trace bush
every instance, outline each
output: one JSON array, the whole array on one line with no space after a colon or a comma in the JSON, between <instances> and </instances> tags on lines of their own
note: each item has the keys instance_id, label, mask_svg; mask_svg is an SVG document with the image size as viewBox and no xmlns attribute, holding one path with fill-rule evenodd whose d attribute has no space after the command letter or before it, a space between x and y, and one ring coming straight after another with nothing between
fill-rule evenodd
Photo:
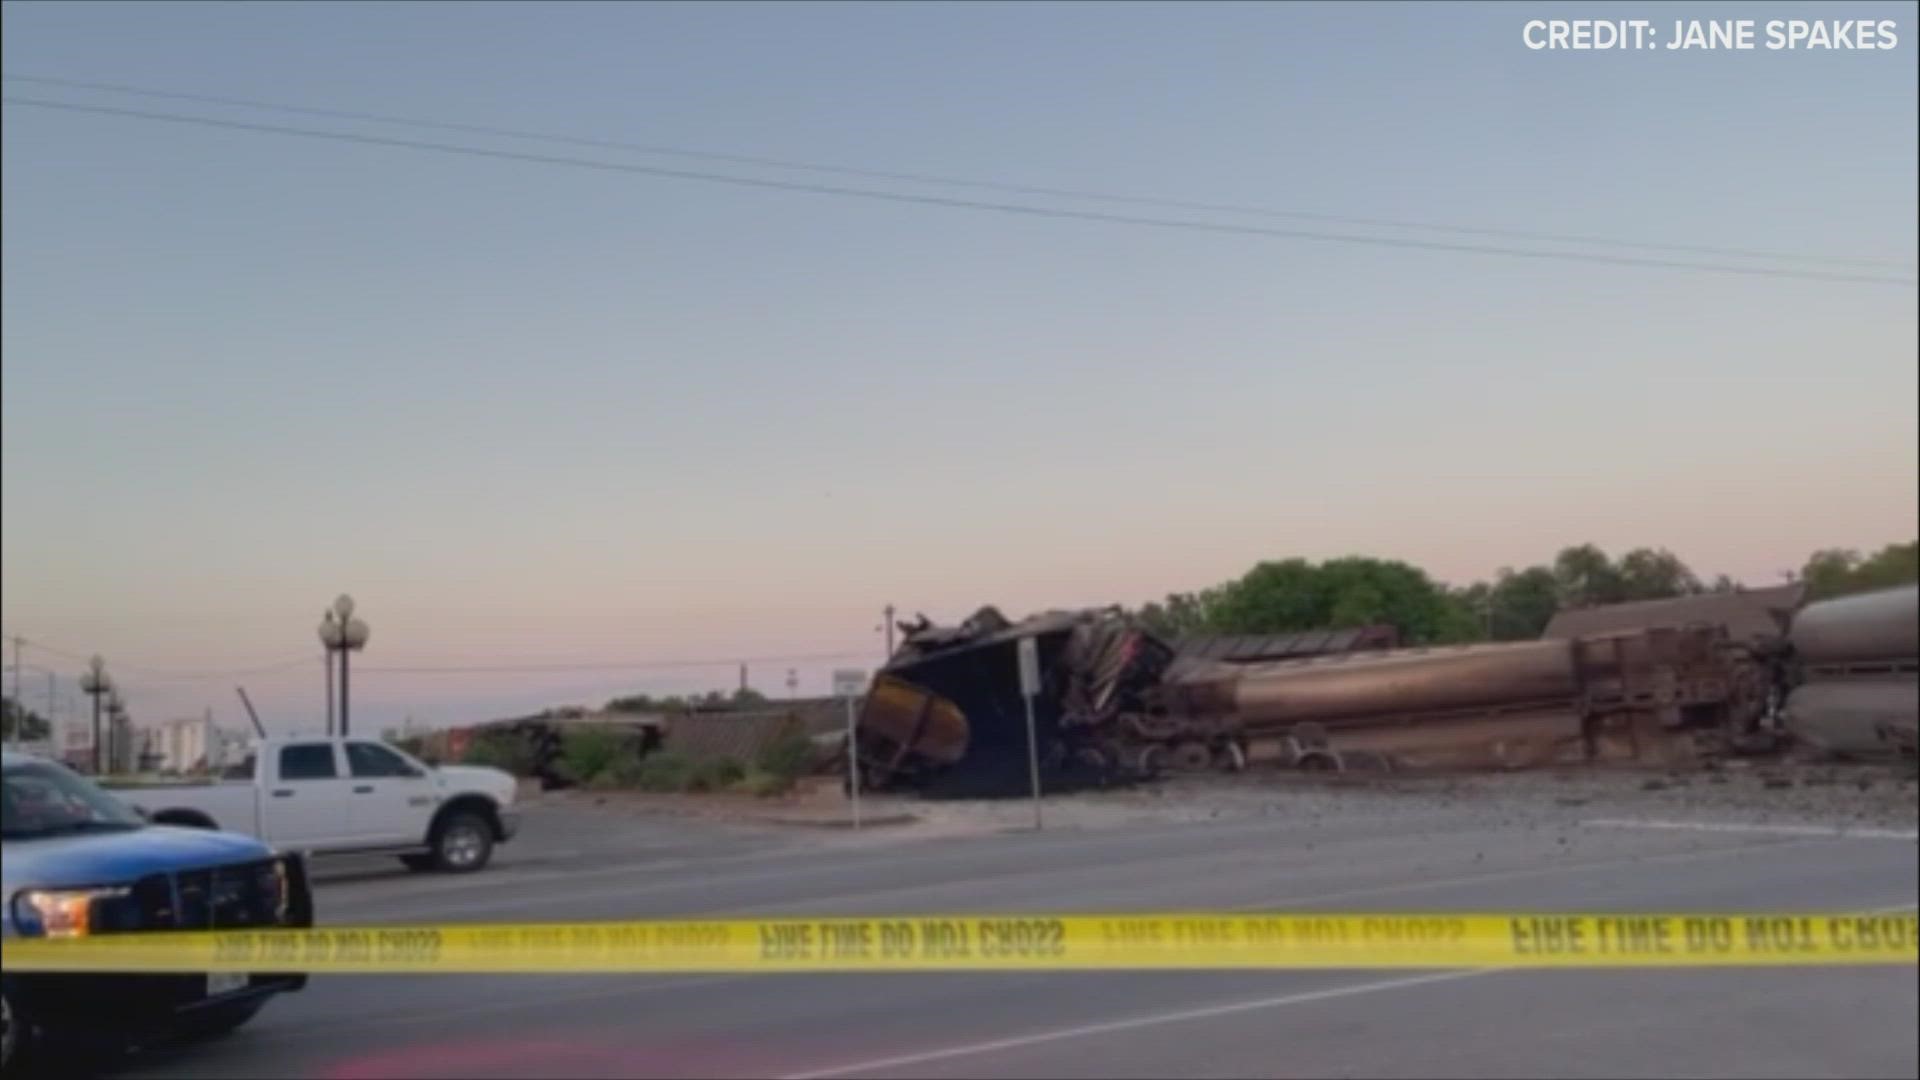
<instances>
[{"instance_id":1,"label":"bush","mask_svg":"<svg viewBox=\"0 0 1920 1080\"><path fill-rule=\"evenodd\" d=\"M702 760L693 764L687 773L683 790L690 792L708 792L724 790L744 777L746 771L737 760L723 757Z\"/></svg>"},{"instance_id":2,"label":"bush","mask_svg":"<svg viewBox=\"0 0 1920 1080\"><path fill-rule=\"evenodd\" d=\"M606 771L622 756L624 748L619 734L602 728L576 728L564 732L560 748L560 764L566 776L578 783L589 783Z\"/></svg>"},{"instance_id":3,"label":"bush","mask_svg":"<svg viewBox=\"0 0 1920 1080\"><path fill-rule=\"evenodd\" d=\"M758 771L790 782L810 771L814 754L813 742L801 727L794 725L786 728L762 747L756 756L755 766Z\"/></svg>"},{"instance_id":4,"label":"bush","mask_svg":"<svg viewBox=\"0 0 1920 1080\"><path fill-rule=\"evenodd\" d=\"M533 749L523 737L511 731L490 731L478 735L468 747L463 757L463 763L498 768L519 777L532 776L537 763Z\"/></svg>"},{"instance_id":5,"label":"bush","mask_svg":"<svg viewBox=\"0 0 1920 1080\"><path fill-rule=\"evenodd\" d=\"M638 753L629 749L622 751L596 776L595 780L606 780L611 787L624 788L634 788L640 786L646 760Z\"/></svg>"},{"instance_id":6,"label":"bush","mask_svg":"<svg viewBox=\"0 0 1920 1080\"><path fill-rule=\"evenodd\" d=\"M686 789L688 779L694 768L693 762L683 755L671 750L651 755L641 761L636 777L636 785L643 791L662 793L675 793Z\"/></svg>"},{"instance_id":7,"label":"bush","mask_svg":"<svg viewBox=\"0 0 1920 1080\"><path fill-rule=\"evenodd\" d=\"M743 777L732 784L729 790L734 792L763 798L772 797L784 794L793 788L793 779L775 775L756 768L747 772Z\"/></svg>"}]
</instances>

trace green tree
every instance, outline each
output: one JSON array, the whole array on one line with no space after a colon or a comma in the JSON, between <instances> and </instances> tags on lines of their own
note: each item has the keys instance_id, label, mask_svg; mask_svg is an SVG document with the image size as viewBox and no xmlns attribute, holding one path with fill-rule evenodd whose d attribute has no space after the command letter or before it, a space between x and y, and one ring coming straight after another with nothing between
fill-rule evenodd
<instances>
[{"instance_id":1,"label":"green tree","mask_svg":"<svg viewBox=\"0 0 1920 1080\"><path fill-rule=\"evenodd\" d=\"M1485 592L1481 603L1469 605L1469 609L1480 616L1483 635L1499 641L1530 640L1538 638L1559 607L1559 582L1553 570L1545 565L1536 565L1520 571L1507 567L1501 569L1493 586L1476 585Z\"/></svg>"},{"instance_id":2,"label":"green tree","mask_svg":"<svg viewBox=\"0 0 1920 1080\"><path fill-rule=\"evenodd\" d=\"M1174 640L1214 629L1216 613L1222 588L1216 587L1195 592L1169 593L1163 602L1149 602L1136 615L1150 631L1165 639Z\"/></svg>"},{"instance_id":3,"label":"green tree","mask_svg":"<svg viewBox=\"0 0 1920 1080\"><path fill-rule=\"evenodd\" d=\"M1585 607L1622 602L1626 597L1626 584L1618 570L1604 551L1590 543L1561 549L1553 562L1553 571L1557 583L1560 606L1568 608Z\"/></svg>"},{"instance_id":4,"label":"green tree","mask_svg":"<svg viewBox=\"0 0 1920 1080\"><path fill-rule=\"evenodd\" d=\"M1653 549L1642 547L1630 551L1620 559L1616 567L1624 600L1659 599L1698 593L1704 590L1697 576L1676 556L1665 548Z\"/></svg>"},{"instance_id":5,"label":"green tree","mask_svg":"<svg viewBox=\"0 0 1920 1080\"><path fill-rule=\"evenodd\" d=\"M1314 564L1299 558L1260 563L1239 580L1221 588L1211 616L1214 630L1236 633L1275 633L1319 628L1383 623L1393 625L1407 643L1422 643L1470 640L1476 633L1472 614L1457 598L1418 569L1402 562L1352 556Z\"/></svg>"},{"instance_id":6,"label":"green tree","mask_svg":"<svg viewBox=\"0 0 1920 1080\"><path fill-rule=\"evenodd\" d=\"M1920 545L1911 541L1887 545L1870 557L1851 549L1824 549L1811 554L1801 572L1801 579L1806 583L1811 598L1821 598L1912 583L1920 578Z\"/></svg>"},{"instance_id":7,"label":"green tree","mask_svg":"<svg viewBox=\"0 0 1920 1080\"><path fill-rule=\"evenodd\" d=\"M685 712L689 706L688 701L680 696L672 695L657 698L643 693L614 698L608 701L604 707L607 712L634 714L667 713Z\"/></svg>"},{"instance_id":8,"label":"green tree","mask_svg":"<svg viewBox=\"0 0 1920 1080\"><path fill-rule=\"evenodd\" d=\"M47 719L29 709L24 709L11 697L0 698L0 734L5 740L36 741L48 738L51 733L51 726Z\"/></svg>"}]
</instances>

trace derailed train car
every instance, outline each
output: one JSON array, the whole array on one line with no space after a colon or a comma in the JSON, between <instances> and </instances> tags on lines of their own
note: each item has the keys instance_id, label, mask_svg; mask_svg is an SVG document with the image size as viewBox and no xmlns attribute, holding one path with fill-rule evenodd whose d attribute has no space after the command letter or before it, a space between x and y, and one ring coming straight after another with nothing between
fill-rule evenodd
<instances>
[{"instance_id":1,"label":"derailed train car","mask_svg":"<svg viewBox=\"0 0 1920 1080\"><path fill-rule=\"evenodd\" d=\"M1169 688L1178 715L1228 714L1233 736L1246 758L1319 768L1521 767L1560 762L1619 760L1680 764L1757 741L1766 698L1764 669L1712 627L1653 628L1574 639L1395 650L1270 665L1228 677L1206 672L1181 673Z\"/></svg>"},{"instance_id":2,"label":"derailed train car","mask_svg":"<svg viewBox=\"0 0 1920 1080\"><path fill-rule=\"evenodd\" d=\"M953 629L918 625L878 678L858 724L864 784L975 795L1024 789L1026 734L1016 656L1019 639L1036 638L1044 686L1034 705L1042 766L1053 789L1181 770L1236 768L1261 759L1309 768L1490 766L1518 767L1555 761L1621 759L1676 763L1755 739L1767 698L1765 669L1720 629L1704 626L1658 628L1556 641L1357 652L1273 663L1235 664L1182 656L1116 610L1050 613L1014 625L989 607Z\"/></svg>"},{"instance_id":3,"label":"derailed train car","mask_svg":"<svg viewBox=\"0 0 1920 1080\"><path fill-rule=\"evenodd\" d=\"M1170 647L1114 610L1046 613L1015 624L989 606L956 627L911 626L899 650L877 676L858 717L857 738L863 785L874 787L912 787L931 794L986 795L1024 790L1027 784L1026 712L1018 675L1018 646L1021 639L1034 639L1044 686L1034 702L1035 729L1043 768L1053 788L1107 783L1123 774L1111 735L1123 717L1149 713L1174 654Z\"/></svg>"},{"instance_id":4,"label":"derailed train car","mask_svg":"<svg viewBox=\"0 0 1920 1080\"><path fill-rule=\"evenodd\" d=\"M1787 682L1791 687L1781 710L1782 725L1799 742L1816 750L1843 757L1897 753L1913 756L1920 722L1920 586L1906 586L1815 602L1796 612L1787 640Z\"/></svg>"}]
</instances>

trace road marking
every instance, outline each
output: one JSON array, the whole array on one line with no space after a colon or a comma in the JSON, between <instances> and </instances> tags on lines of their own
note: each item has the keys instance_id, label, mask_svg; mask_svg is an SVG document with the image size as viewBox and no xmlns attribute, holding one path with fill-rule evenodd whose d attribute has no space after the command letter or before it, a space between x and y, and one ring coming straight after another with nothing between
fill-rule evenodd
<instances>
[{"instance_id":1,"label":"road marking","mask_svg":"<svg viewBox=\"0 0 1920 1080\"><path fill-rule=\"evenodd\" d=\"M1297 897L1286 897L1237 905L1207 905L1219 911L1248 911L1401 893L1503 880L1531 878L1660 862L1683 862L1703 858L1797 846L1819 842L1808 838L1780 841L1729 845L1697 851L1671 852L1593 860L1581 863L1525 868L1443 878L1358 887ZM866 890L809 898L804 902L810 912L819 913L821 906L851 901L865 901L878 896L898 897L903 894L931 893L973 881L973 879L948 880ZM753 914L777 912L794 907L793 901L784 899L710 909L723 914ZM1018 877L1044 876L1055 871L1045 866L1005 876ZM1001 904L974 905L986 910L998 910Z\"/></svg>"},{"instance_id":2,"label":"road marking","mask_svg":"<svg viewBox=\"0 0 1920 1080\"><path fill-rule=\"evenodd\" d=\"M1429 880L1373 886L1231 907L1226 910L1252 910L1276 904L1300 905L1351 897L1383 895L1486 881L1529 878L1653 862L1676 861L1816 842L1808 838L1774 843L1737 844L1701 851L1669 852ZM611 897L628 897L747 884L769 880L782 881L868 869L874 864L863 861L850 867L835 861L769 871L701 876L690 875L646 883L570 891L565 898L570 901L589 901ZM978 879L973 877L879 887L806 898L799 903L816 911L824 906L853 901L869 901L876 897L933 893ZM436 918L528 907L543 898L513 896L450 904L430 904L422 916ZM722 861L701 862L680 861L607 868L578 875L586 878L604 873L661 873L702 868ZM789 897L745 904L700 908L702 914L746 914L794 908L797 903ZM394 896L348 898L328 905L329 916L340 908L391 907ZM1045 865L992 874L1000 878L1027 878L1055 874L1060 868ZM758 861L777 852L764 852L756 856L732 857L729 862ZM1217 852L1189 854L1188 859L1217 859ZM513 885L529 881L529 876L510 879ZM939 863L940 857L907 861ZM1101 869L1098 864L1067 869ZM420 917L408 916L406 921L420 921Z\"/></svg>"},{"instance_id":3,"label":"road marking","mask_svg":"<svg viewBox=\"0 0 1920 1080\"><path fill-rule=\"evenodd\" d=\"M1782 825L1649 819L1593 819L1580 822L1583 827L1752 834L1849 839L1876 839L1909 840L1920 839L1920 833L1915 830L1821 826Z\"/></svg>"},{"instance_id":4,"label":"road marking","mask_svg":"<svg viewBox=\"0 0 1920 1080\"><path fill-rule=\"evenodd\" d=\"M1348 997L1495 974L1508 970L1497 968L1447 972L1383 980L1245 1001L1241 1001L1052 1030L854 1063L788 1075L782 1080L817 1080L897 1069L911 1066L1117 1032Z\"/></svg>"},{"instance_id":5,"label":"road marking","mask_svg":"<svg viewBox=\"0 0 1920 1080\"><path fill-rule=\"evenodd\" d=\"M300 1028L288 1031L263 1031L261 1037L285 1041L317 1037L337 1038L344 1032L368 1027L415 1024L480 1015L573 1004L665 990L679 990L754 978L750 973L681 977L608 987L602 986L573 993L542 994L532 1001L517 997L504 1001L494 1001L392 1015L333 1020L323 1017L302 1020ZM574 975L536 977L551 980L581 978ZM521 983L516 982L515 990L521 989Z\"/></svg>"},{"instance_id":6,"label":"road marking","mask_svg":"<svg viewBox=\"0 0 1920 1080\"><path fill-rule=\"evenodd\" d=\"M968 833L939 839L958 842L939 849L901 852L897 843L886 847L833 846L834 854L850 853L860 858L843 863L821 864L819 850L794 841L774 847L730 856L623 862L617 865L572 869L537 869L549 863L545 858L518 865L503 862L500 873L332 899L326 909L383 906L397 900L430 899L466 891L497 892L502 885L630 876L768 862L799 862L799 866L717 880L713 884L745 883L883 867L893 871L909 865L936 864L995 850L973 842L1014 838L1047 846L1086 852L1109 846L1137 846L1143 837L1173 836L1183 832L1203 832L1212 840L1254 835L1286 827L1282 819L1263 817L1212 821L1159 823L1144 829L1089 829L1053 832L1038 836L1028 833ZM670 891L691 886L685 880L570 894L575 898ZM495 900L434 909L437 914L511 909L519 902ZM594 851L607 857L629 858L688 846L673 840L660 846ZM1349 822L1368 826L1399 821L1393 814L1352 817ZM661 820L635 814L635 821L657 824ZM403 883L411 878L396 873L392 880ZM534 868L521 873L520 865ZM340 884L363 884L357 880Z\"/></svg>"},{"instance_id":7,"label":"road marking","mask_svg":"<svg viewBox=\"0 0 1920 1080\"><path fill-rule=\"evenodd\" d=\"M1817 842L1808 838L1770 843L1741 844L1696 851L1670 852L1595 860L1581 863L1516 869L1375 886L1367 886L1308 896L1224 907L1228 911L1257 911L1270 908L1452 887L1640 865L1648 863L1685 862L1724 855L1767 851L1800 846Z\"/></svg>"},{"instance_id":8,"label":"road marking","mask_svg":"<svg viewBox=\"0 0 1920 1080\"><path fill-rule=\"evenodd\" d=\"M823 863L817 851L784 847L710 859L682 859L631 863L573 871L561 870L497 876L491 881L459 881L403 893L396 890L337 899L326 905L329 915L338 908L388 907L396 901L418 900L430 903L440 896L482 887L497 893L500 887L563 879L570 884L585 878L638 876L776 861L797 861L803 864L759 871L619 885L567 893L568 900L624 897L767 881L788 882L797 878L828 877L870 869L883 869L896 873L908 866L933 865L985 852L990 856L1005 852L975 847L950 848L907 854L861 851L861 858ZM448 905L435 904L428 910L433 917L514 909L528 902L522 897L497 897ZM1097 836L1078 834L1079 843L1058 845L1082 851L1101 846L1097 841L1127 839L1122 835ZM993 870L988 877L1024 877L1031 872L1020 868L1007 871ZM1197 851L1181 858L1192 860L1218 859L1217 851ZM904 888L919 889L950 886L952 880ZM828 901L870 895L863 892L825 897ZM1089 861L1083 868L1091 869L1112 864ZM1278 827L1278 822L1261 821L1263 830ZM972 874L961 880L976 880L981 874ZM1165 865L1167 858L1153 861Z\"/></svg>"},{"instance_id":9,"label":"road marking","mask_svg":"<svg viewBox=\"0 0 1920 1080\"><path fill-rule=\"evenodd\" d=\"M1514 972L1514 968L1487 968L1445 972L1377 981L1240 1002L1234 1002L1033 1033L841 1065L783 1076L781 1080L823 1080L883 1071L1085 1037L1316 1002L1423 985ZM1910 901L1871 910L1870 914L1889 914L1914 908L1920 905Z\"/></svg>"}]
</instances>

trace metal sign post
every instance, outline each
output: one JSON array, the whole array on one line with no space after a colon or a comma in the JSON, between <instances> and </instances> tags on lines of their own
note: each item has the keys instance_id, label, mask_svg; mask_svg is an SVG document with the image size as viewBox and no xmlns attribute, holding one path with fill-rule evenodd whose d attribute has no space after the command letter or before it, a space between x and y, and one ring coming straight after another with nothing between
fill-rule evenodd
<instances>
[{"instance_id":1,"label":"metal sign post","mask_svg":"<svg viewBox=\"0 0 1920 1080\"><path fill-rule=\"evenodd\" d=\"M845 699L847 716L848 771L848 789L851 802L852 825L855 830L861 828L860 786L857 737L857 700L866 684L865 671L854 669L839 669L833 673L834 694Z\"/></svg>"},{"instance_id":2,"label":"metal sign post","mask_svg":"<svg viewBox=\"0 0 1920 1080\"><path fill-rule=\"evenodd\" d=\"M1025 709L1031 789L1032 793L1035 830L1040 831L1043 827L1040 776L1038 762L1034 699L1040 689L1039 667L1037 653L1037 638L1028 637L1018 640L1017 651L1020 683Z\"/></svg>"}]
</instances>

